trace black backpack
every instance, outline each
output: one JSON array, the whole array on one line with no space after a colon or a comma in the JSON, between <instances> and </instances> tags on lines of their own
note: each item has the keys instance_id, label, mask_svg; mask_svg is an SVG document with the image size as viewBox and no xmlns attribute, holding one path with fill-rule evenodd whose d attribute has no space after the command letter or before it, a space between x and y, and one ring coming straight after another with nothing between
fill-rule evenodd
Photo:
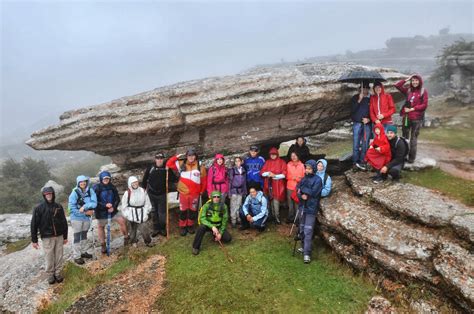
<instances>
[{"instance_id":1,"label":"black backpack","mask_svg":"<svg viewBox=\"0 0 474 314\"><path fill-rule=\"evenodd\" d=\"M395 145L395 147L397 147L400 140L402 140L404 142L405 146L405 150L404 159L406 159L408 157L410 149L410 146L408 140L405 138L400 136L400 137L397 138Z\"/></svg>"}]
</instances>

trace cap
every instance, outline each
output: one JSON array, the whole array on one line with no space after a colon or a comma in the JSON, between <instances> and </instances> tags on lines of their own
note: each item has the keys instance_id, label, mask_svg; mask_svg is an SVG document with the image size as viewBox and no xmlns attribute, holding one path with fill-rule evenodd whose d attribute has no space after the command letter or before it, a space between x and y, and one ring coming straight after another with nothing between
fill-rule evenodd
<instances>
[{"instance_id":1,"label":"cap","mask_svg":"<svg viewBox=\"0 0 474 314\"><path fill-rule=\"evenodd\" d=\"M259 150L259 148L255 145L250 146L250 150L249 148L250 151L254 151L258 152Z\"/></svg>"}]
</instances>

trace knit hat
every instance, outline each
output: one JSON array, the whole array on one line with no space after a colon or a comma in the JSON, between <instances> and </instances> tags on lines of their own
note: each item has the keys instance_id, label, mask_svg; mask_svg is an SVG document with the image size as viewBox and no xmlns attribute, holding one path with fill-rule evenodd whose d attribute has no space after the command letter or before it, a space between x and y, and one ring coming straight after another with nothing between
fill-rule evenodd
<instances>
[{"instance_id":1,"label":"knit hat","mask_svg":"<svg viewBox=\"0 0 474 314\"><path fill-rule=\"evenodd\" d=\"M163 153L158 153L155 155L155 159L164 159L165 157Z\"/></svg>"},{"instance_id":2,"label":"knit hat","mask_svg":"<svg viewBox=\"0 0 474 314\"><path fill-rule=\"evenodd\" d=\"M389 125L386 127L386 131L388 132L392 132L396 134L397 134L397 127L394 125Z\"/></svg>"}]
</instances>

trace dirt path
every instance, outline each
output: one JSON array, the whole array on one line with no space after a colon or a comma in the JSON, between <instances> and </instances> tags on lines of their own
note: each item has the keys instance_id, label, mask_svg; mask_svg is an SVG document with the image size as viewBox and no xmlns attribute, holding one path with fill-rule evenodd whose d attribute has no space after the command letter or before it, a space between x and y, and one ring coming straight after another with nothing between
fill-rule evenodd
<instances>
[{"instance_id":1,"label":"dirt path","mask_svg":"<svg viewBox=\"0 0 474 314\"><path fill-rule=\"evenodd\" d=\"M474 180L474 149L464 150L450 149L431 142L423 141L419 141L417 159L420 158L427 157L435 159L439 165L440 169L454 176L468 180Z\"/></svg>"},{"instance_id":2,"label":"dirt path","mask_svg":"<svg viewBox=\"0 0 474 314\"><path fill-rule=\"evenodd\" d=\"M79 298L70 308L65 311L68 313L119 313L123 312L138 313L146 313L151 312L151 308L157 298L164 290L165 264L165 257L156 255L149 258L137 267L120 275L115 279L109 282L99 285L86 295Z\"/></svg>"}]
</instances>

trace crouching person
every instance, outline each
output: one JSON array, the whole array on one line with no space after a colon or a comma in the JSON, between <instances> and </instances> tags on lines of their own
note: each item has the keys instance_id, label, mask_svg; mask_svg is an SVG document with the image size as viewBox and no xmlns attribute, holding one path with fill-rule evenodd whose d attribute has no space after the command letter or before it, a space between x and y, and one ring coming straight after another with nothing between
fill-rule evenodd
<instances>
[{"instance_id":1,"label":"crouching person","mask_svg":"<svg viewBox=\"0 0 474 314\"><path fill-rule=\"evenodd\" d=\"M398 181L400 178L401 172L404 166L405 160L409 153L409 146L407 141L403 138L397 136L397 127L393 125L387 126L387 137L389 141L390 145L391 153L391 159L389 163L382 167L380 171L382 180L386 180L389 174L392 177L393 181Z\"/></svg>"},{"instance_id":2,"label":"crouching person","mask_svg":"<svg viewBox=\"0 0 474 314\"><path fill-rule=\"evenodd\" d=\"M197 255L199 254L201 243L206 232L210 232L212 231L215 241L220 241L227 243L231 241L231 235L226 229L228 221L228 210L226 204L221 202L222 194L218 191L213 191L211 194L211 199L203 205L200 211L199 220L198 219L199 226L196 232L195 238L194 238L192 254Z\"/></svg>"},{"instance_id":3,"label":"crouching person","mask_svg":"<svg viewBox=\"0 0 474 314\"><path fill-rule=\"evenodd\" d=\"M255 228L260 232L265 230L265 223L268 217L268 204L263 192L257 191L255 187L251 187L249 190L249 194L246 198L241 210L240 215L241 220L242 224L239 230L246 230L251 226Z\"/></svg>"},{"instance_id":4,"label":"crouching person","mask_svg":"<svg viewBox=\"0 0 474 314\"><path fill-rule=\"evenodd\" d=\"M304 259L304 263L310 263L311 259L312 246L314 227L322 190L322 179L317 174L317 164L315 160L310 160L305 163L305 177L297 184L297 193L299 201L299 208L300 222L299 235L297 239L301 239L302 247L299 251L303 251Z\"/></svg>"},{"instance_id":5,"label":"crouching person","mask_svg":"<svg viewBox=\"0 0 474 314\"><path fill-rule=\"evenodd\" d=\"M151 247L153 246L149 228L145 225L148 220L152 207L148 194L143 188L139 187L138 177L132 176L128 178L128 187L123 196L121 202L121 210L124 216L130 223L130 233L129 240L132 244L138 242L137 235L137 231L140 231L146 246Z\"/></svg>"},{"instance_id":6,"label":"crouching person","mask_svg":"<svg viewBox=\"0 0 474 314\"><path fill-rule=\"evenodd\" d=\"M38 238L38 231L40 233L44 249L46 265L45 269L48 276L48 284L61 283L63 280L61 273L63 265L63 245L67 244L68 226L64 210L62 206L55 202L55 193L53 187L46 187L42 189L44 201L33 209L31 224L31 236L33 249L39 249Z\"/></svg>"},{"instance_id":7,"label":"crouching person","mask_svg":"<svg viewBox=\"0 0 474 314\"><path fill-rule=\"evenodd\" d=\"M95 192L89 185L89 178L85 176L81 175L76 178L77 186L72 191L69 198L70 219L74 237L73 246L73 254L74 262L80 265L85 263L84 258L92 258L91 254L87 253L87 234L92 222L92 216L97 205L97 198Z\"/></svg>"}]
</instances>

